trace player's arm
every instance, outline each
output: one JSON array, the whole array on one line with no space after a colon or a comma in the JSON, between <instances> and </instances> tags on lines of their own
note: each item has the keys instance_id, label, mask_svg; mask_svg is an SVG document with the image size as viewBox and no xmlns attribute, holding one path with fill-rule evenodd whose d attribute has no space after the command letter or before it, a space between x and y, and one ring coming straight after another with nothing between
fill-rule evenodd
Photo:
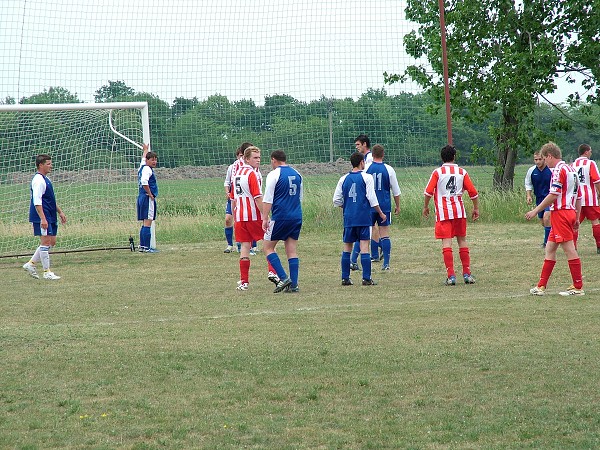
<instances>
[{"instance_id":1,"label":"player's arm","mask_svg":"<svg viewBox=\"0 0 600 450\"><path fill-rule=\"evenodd\" d=\"M479 210L479 206L478 193L473 183L470 178L470 177L467 173L463 182L464 188L468 193L473 203L472 219L477 220L480 215Z\"/></svg>"},{"instance_id":2,"label":"player's arm","mask_svg":"<svg viewBox=\"0 0 600 450\"><path fill-rule=\"evenodd\" d=\"M262 227L265 232L268 230L269 216L270 213L272 208L272 204L263 201L262 204L262 208L263 220Z\"/></svg>"},{"instance_id":3,"label":"player's arm","mask_svg":"<svg viewBox=\"0 0 600 450\"><path fill-rule=\"evenodd\" d=\"M64 224L67 222L67 218L66 216L60 207L57 204L56 208L58 213L61 220L61 223Z\"/></svg>"},{"instance_id":4,"label":"player's arm","mask_svg":"<svg viewBox=\"0 0 600 450\"><path fill-rule=\"evenodd\" d=\"M338 182L333 197L333 202L334 206L338 207L342 207L344 203L343 191L342 189L343 183L347 175L344 175Z\"/></svg>"},{"instance_id":5,"label":"player's arm","mask_svg":"<svg viewBox=\"0 0 600 450\"><path fill-rule=\"evenodd\" d=\"M144 143L142 147L143 152L142 159L145 159L147 154L150 150L150 145L148 143Z\"/></svg>"},{"instance_id":6,"label":"player's arm","mask_svg":"<svg viewBox=\"0 0 600 450\"><path fill-rule=\"evenodd\" d=\"M532 195L533 191L533 185L531 179L532 173L535 167L536 166L531 166L528 170L525 177L525 182L526 198L527 204L531 204L533 201Z\"/></svg>"},{"instance_id":7,"label":"player's arm","mask_svg":"<svg viewBox=\"0 0 600 450\"><path fill-rule=\"evenodd\" d=\"M430 201L434 194L437 184L439 177L438 171L434 171L431 176L425 189L424 194L424 204L422 213L423 217L428 217L430 212L429 207Z\"/></svg>"},{"instance_id":8,"label":"player's arm","mask_svg":"<svg viewBox=\"0 0 600 450\"><path fill-rule=\"evenodd\" d=\"M32 201L37 213L40 218L40 225L42 229L48 229L48 223L43 210L42 201L42 196L44 195L46 188L46 184L41 175L36 175L32 181Z\"/></svg>"},{"instance_id":9,"label":"player's arm","mask_svg":"<svg viewBox=\"0 0 600 450\"><path fill-rule=\"evenodd\" d=\"M42 229L47 229L48 227L48 223L44 213L42 205L41 204L39 205L35 205L35 208L37 213L40 218L40 225Z\"/></svg>"},{"instance_id":10,"label":"player's arm","mask_svg":"<svg viewBox=\"0 0 600 450\"><path fill-rule=\"evenodd\" d=\"M399 214L400 210L400 197L401 193L396 174L394 169L390 166L387 167L389 176L390 184L391 189L395 204L394 214Z\"/></svg>"}]
</instances>

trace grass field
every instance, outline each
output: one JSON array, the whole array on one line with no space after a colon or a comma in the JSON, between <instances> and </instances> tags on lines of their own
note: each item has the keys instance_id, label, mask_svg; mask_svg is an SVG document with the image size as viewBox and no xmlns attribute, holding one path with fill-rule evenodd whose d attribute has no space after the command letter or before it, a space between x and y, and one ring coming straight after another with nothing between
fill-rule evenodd
<instances>
[{"instance_id":1,"label":"grass field","mask_svg":"<svg viewBox=\"0 0 600 450\"><path fill-rule=\"evenodd\" d=\"M600 444L600 345L596 338L600 317L598 260L588 224L583 225L580 243L586 297L562 298L556 292L571 283L564 255L560 256L546 297L529 297L528 290L537 280L542 262L541 227L534 223L484 223L469 224L473 271L478 284L445 287L440 245L432 238L432 228L393 226L392 272L373 274L380 285L340 287L341 230L314 230L303 235L299 247L301 261L300 294L273 294L262 255L252 259L250 292L236 292L237 256L222 254L222 240L190 244L164 244L156 255L117 251L53 256L53 268L64 278L57 282L30 279L21 268L24 258L0 259L0 340L0 447L21 449L74 448L186 449L191 448L321 449L444 448L597 448Z\"/></svg>"}]
</instances>

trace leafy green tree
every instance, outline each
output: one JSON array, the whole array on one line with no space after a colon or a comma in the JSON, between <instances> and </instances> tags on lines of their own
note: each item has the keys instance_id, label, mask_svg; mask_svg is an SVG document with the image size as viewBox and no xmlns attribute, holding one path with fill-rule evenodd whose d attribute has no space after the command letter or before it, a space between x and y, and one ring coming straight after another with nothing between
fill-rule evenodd
<instances>
[{"instance_id":1,"label":"leafy green tree","mask_svg":"<svg viewBox=\"0 0 600 450\"><path fill-rule=\"evenodd\" d=\"M96 102L100 103L111 102L124 101L128 101L125 99L132 97L135 93L134 89L128 86L122 81L109 81L108 85L104 85L97 90L94 97Z\"/></svg>"},{"instance_id":2,"label":"leafy green tree","mask_svg":"<svg viewBox=\"0 0 600 450\"><path fill-rule=\"evenodd\" d=\"M19 103L24 104L53 104L76 103L81 103L76 94L73 94L65 88L61 87L50 87L49 89L45 90L41 93L35 94L29 97L23 97Z\"/></svg>"},{"instance_id":3,"label":"leafy green tree","mask_svg":"<svg viewBox=\"0 0 600 450\"><path fill-rule=\"evenodd\" d=\"M553 93L556 89L555 79L563 73L572 71L585 75L583 89L588 91L598 83L598 3L579 0L527 0L520 2L509 0L450 0L445 2L449 81L453 118L462 117L471 122L480 122L499 110L498 122L489 128L495 147L495 163L494 186L501 189L512 189L519 148L531 149L540 143L534 141L534 113L538 94ZM406 11L407 18L419 24L418 28L407 35L404 42L407 53L417 59L427 58L428 64L410 65L403 74L384 74L386 82L391 83L410 78L415 81L429 93L439 107L444 103L443 71L438 2L434 0L408 0ZM587 101L596 100L598 89L588 96Z\"/></svg>"}]
</instances>

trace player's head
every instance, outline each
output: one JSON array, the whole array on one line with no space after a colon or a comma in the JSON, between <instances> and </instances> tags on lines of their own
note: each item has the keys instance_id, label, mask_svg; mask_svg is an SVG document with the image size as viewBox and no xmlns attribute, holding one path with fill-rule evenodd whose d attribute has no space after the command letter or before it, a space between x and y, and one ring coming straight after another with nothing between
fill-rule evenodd
<instances>
[{"instance_id":1,"label":"player's head","mask_svg":"<svg viewBox=\"0 0 600 450\"><path fill-rule=\"evenodd\" d=\"M260 164L260 152L261 152L259 148L255 146L248 146L244 151L244 158L245 162L255 169L259 168Z\"/></svg>"},{"instance_id":2,"label":"player's head","mask_svg":"<svg viewBox=\"0 0 600 450\"><path fill-rule=\"evenodd\" d=\"M590 154L585 156L591 157L592 149L590 145L586 144L581 144L578 148L579 157L580 156L582 156L588 152Z\"/></svg>"},{"instance_id":3,"label":"player's head","mask_svg":"<svg viewBox=\"0 0 600 450\"><path fill-rule=\"evenodd\" d=\"M364 157L362 153L358 152L355 152L351 155L350 160L353 168L359 168L361 163L365 164L364 163Z\"/></svg>"},{"instance_id":4,"label":"player's head","mask_svg":"<svg viewBox=\"0 0 600 450\"><path fill-rule=\"evenodd\" d=\"M52 159L50 155L46 154L40 154L36 156L36 167L37 171L43 175L47 175L52 169Z\"/></svg>"},{"instance_id":5,"label":"player's head","mask_svg":"<svg viewBox=\"0 0 600 450\"><path fill-rule=\"evenodd\" d=\"M273 159L281 163L285 163L287 158L285 152L282 150L276 150L271 153L271 159Z\"/></svg>"},{"instance_id":6,"label":"player's head","mask_svg":"<svg viewBox=\"0 0 600 450\"><path fill-rule=\"evenodd\" d=\"M558 160L562 160L562 154L561 150L557 144L551 141L542 146L540 150L540 155L541 153L542 157L546 158L550 156Z\"/></svg>"},{"instance_id":7,"label":"player's head","mask_svg":"<svg viewBox=\"0 0 600 450\"><path fill-rule=\"evenodd\" d=\"M147 152L145 157L146 159L146 165L150 166L151 168L156 167L158 159L158 154L152 151L148 151L150 152Z\"/></svg>"},{"instance_id":8,"label":"player's head","mask_svg":"<svg viewBox=\"0 0 600 450\"><path fill-rule=\"evenodd\" d=\"M360 152L364 154L365 153L369 150L370 146L370 140L368 136L364 134L361 134L355 138L355 145L356 151Z\"/></svg>"},{"instance_id":9,"label":"player's head","mask_svg":"<svg viewBox=\"0 0 600 450\"><path fill-rule=\"evenodd\" d=\"M453 162L455 160L456 156L456 150L454 146L448 144L442 148L440 153L442 161L445 163Z\"/></svg>"},{"instance_id":10,"label":"player's head","mask_svg":"<svg viewBox=\"0 0 600 450\"><path fill-rule=\"evenodd\" d=\"M249 147L253 146L253 144L248 142L244 142L237 148L236 153L236 157L239 158L244 155L245 150Z\"/></svg>"},{"instance_id":11,"label":"player's head","mask_svg":"<svg viewBox=\"0 0 600 450\"><path fill-rule=\"evenodd\" d=\"M533 159L535 164L539 169L543 169L546 165L545 160L541 154L541 152L540 151L536 151L533 156Z\"/></svg>"},{"instance_id":12,"label":"player's head","mask_svg":"<svg viewBox=\"0 0 600 450\"><path fill-rule=\"evenodd\" d=\"M384 147L380 144L375 144L372 149L372 155L374 159L382 159L384 156Z\"/></svg>"}]
</instances>

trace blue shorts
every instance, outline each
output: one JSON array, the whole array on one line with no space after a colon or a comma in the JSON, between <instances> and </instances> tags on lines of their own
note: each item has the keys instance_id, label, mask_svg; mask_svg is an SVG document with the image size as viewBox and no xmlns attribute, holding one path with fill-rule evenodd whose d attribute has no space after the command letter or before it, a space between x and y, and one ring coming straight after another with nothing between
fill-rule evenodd
<instances>
[{"instance_id":1,"label":"blue shorts","mask_svg":"<svg viewBox=\"0 0 600 450\"><path fill-rule=\"evenodd\" d=\"M390 226L391 224L391 212L387 211L383 211L386 215L386 220L384 221L380 219L379 213L375 212L371 213L372 222L373 226L376 222L379 226Z\"/></svg>"},{"instance_id":2,"label":"blue shorts","mask_svg":"<svg viewBox=\"0 0 600 450\"><path fill-rule=\"evenodd\" d=\"M56 236L57 234L58 229L58 225L57 221L52 223L48 223L48 227L46 230L42 229L40 223L32 223L33 226L34 236Z\"/></svg>"},{"instance_id":3,"label":"blue shorts","mask_svg":"<svg viewBox=\"0 0 600 450\"><path fill-rule=\"evenodd\" d=\"M290 238L298 241L302 225L302 220L280 220L276 221L270 220L268 228L264 235L263 239L266 241L284 241Z\"/></svg>"},{"instance_id":4,"label":"blue shorts","mask_svg":"<svg viewBox=\"0 0 600 450\"><path fill-rule=\"evenodd\" d=\"M233 215L231 203L233 202L230 200L228 200L225 207L225 214L228 215Z\"/></svg>"},{"instance_id":5,"label":"blue shorts","mask_svg":"<svg viewBox=\"0 0 600 450\"><path fill-rule=\"evenodd\" d=\"M357 226L355 227L344 227L343 238L343 243L353 243L357 241L364 240L370 240L371 236L371 226Z\"/></svg>"},{"instance_id":6,"label":"blue shorts","mask_svg":"<svg viewBox=\"0 0 600 450\"><path fill-rule=\"evenodd\" d=\"M537 214L539 219L543 219L543 217L545 213L550 211L550 207L545 208L543 211L541 211Z\"/></svg>"},{"instance_id":7,"label":"blue shorts","mask_svg":"<svg viewBox=\"0 0 600 450\"><path fill-rule=\"evenodd\" d=\"M137 220L155 220L156 216L156 199L150 201L150 197L147 195L139 195L137 202Z\"/></svg>"}]
</instances>

